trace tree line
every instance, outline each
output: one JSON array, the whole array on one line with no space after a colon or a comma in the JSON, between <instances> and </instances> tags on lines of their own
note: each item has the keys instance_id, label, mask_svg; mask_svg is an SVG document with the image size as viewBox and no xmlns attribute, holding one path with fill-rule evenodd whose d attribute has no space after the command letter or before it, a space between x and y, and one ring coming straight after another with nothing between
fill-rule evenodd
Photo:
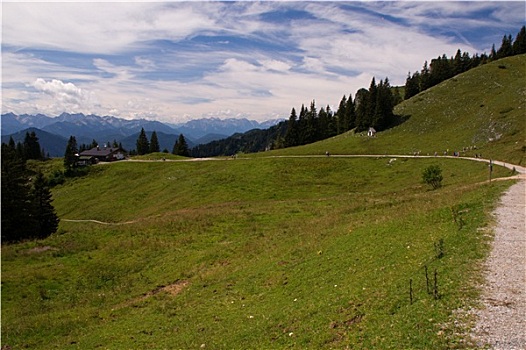
<instances>
[{"instance_id":1,"label":"tree line","mask_svg":"<svg viewBox=\"0 0 526 350\"><path fill-rule=\"evenodd\" d=\"M44 150L40 145L39 140L34 130L31 132L26 132L25 137L23 142L17 142L16 145L14 140L11 136L8 144L10 148L15 150L16 156L24 160L34 159L37 160L43 160L50 157L47 157Z\"/></svg>"},{"instance_id":2,"label":"tree line","mask_svg":"<svg viewBox=\"0 0 526 350\"><path fill-rule=\"evenodd\" d=\"M204 157L235 154L239 152L258 152L272 149L298 146L322 140L352 130L356 132L362 132L371 127L378 131L386 130L403 122L404 117L393 114L394 106L418 93L454 76L491 61L514 55L526 53L526 29L524 25L520 30L515 39L510 35L504 35L500 48L496 50L494 44L490 53L476 54L471 57L468 53L458 50L454 57L449 58L444 54L432 60L430 64L426 61L421 71L408 75L402 96L398 87L392 87L387 77L379 82L373 77L368 89L362 88L357 91L353 99L351 94L343 96L336 111L332 111L329 106L323 107L318 111L314 100L310 103L309 107L301 106L298 113L296 109L292 108L288 121L284 121L266 130L255 129L243 134L236 134L222 140L214 141L204 145L198 145L190 150L190 154L195 157Z\"/></svg>"},{"instance_id":3,"label":"tree line","mask_svg":"<svg viewBox=\"0 0 526 350\"><path fill-rule=\"evenodd\" d=\"M235 134L225 139L214 141L204 145L199 145L191 149L190 154L195 157L206 157L224 155L233 155L240 152L249 153L267 150L297 146L311 143L335 136L353 129L357 132L362 132L372 127L377 131L382 131L398 123L400 118L393 113L394 106L402 100L398 88L391 87L387 77L377 84L373 76L368 90L364 88L358 90L353 101L352 94L343 96L336 112L332 112L330 106L322 107L318 110L315 99L311 102L308 108L302 105L298 114L293 106L288 121L284 121L266 130L255 129L242 134Z\"/></svg>"},{"instance_id":4,"label":"tree line","mask_svg":"<svg viewBox=\"0 0 526 350\"><path fill-rule=\"evenodd\" d=\"M1 148L2 155L1 160L1 232L2 242L13 242L27 239L44 238L57 231L59 219L52 204L52 198L48 182L41 171L36 172L30 171L26 162L31 159L38 160L44 160L36 134L30 133L22 146L16 145L12 137L7 143L2 143Z\"/></svg>"},{"instance_id":5,"label":"tree line","mask_svg":"<svg viewBox=\"0 0 526 350\"><path fill-rule=\"evenodd\" d=\"M159 143L156 131L153 131L149 141L145 131L142 127L136 142L136 150L132 150L130 154L144 155L150 153L161 152ZM183 134L180 134L176 140L172 149L172 154L177 155L188 157L190 154L189 148L185 138ZM164 149L163 152L168 153L168 149Z\"/></svg>"},{"instance_id":6,"label":"tree line","mask_svg":"<svg viewBox=\"0 0 526 350\"><path fill-rule=\"evenodd\" d=\"M481 54L476 54L471 57L468 52L462 52L459 48L454 57L449 58L444 54L434 59L429 63L425 61L422 69L413 73L408 73L405 85L405 90L404 99L407 99L454 76L486 63L499 59L507 57L526 53L526 27L522 26L515 39L510 35L503 35L502 42L500 48L496 51L494 43L489 55L485 53Z\"/></svg>"}]
</instances>

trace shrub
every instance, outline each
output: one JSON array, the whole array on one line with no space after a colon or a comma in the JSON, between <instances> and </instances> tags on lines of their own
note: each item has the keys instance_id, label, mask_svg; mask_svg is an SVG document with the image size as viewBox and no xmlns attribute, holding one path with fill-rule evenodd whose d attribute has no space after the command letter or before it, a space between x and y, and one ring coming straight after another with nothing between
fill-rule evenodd
<instances>
[{"instance_id":1,"label":"shrub","mask_svg":"<svg viewBox=\"0 0 526 350\"><path fill-rule=\"evenodd\" d=\"M440 188L442 184L441 184L443 177L441 168L437 165L431 165L424 170L422 174L423 181L434 189Z\"/></svg>"}]
</instances>

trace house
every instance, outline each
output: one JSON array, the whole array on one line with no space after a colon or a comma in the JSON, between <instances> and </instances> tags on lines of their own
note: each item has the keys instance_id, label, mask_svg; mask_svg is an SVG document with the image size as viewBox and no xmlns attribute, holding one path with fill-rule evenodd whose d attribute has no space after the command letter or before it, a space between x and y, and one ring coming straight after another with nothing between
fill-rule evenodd
<instances>
[{"instance_id":1,"label":"house","mask_svg":"<svg viewBox=\"0 0 526 350\"><path fill-rule=\"evenodd\" d=\"M372 127L370 127L368 131L367 136L371 137L375 137L376 134L376 130Z\"/></svg>"},{"instance_id":2,"label":"house","mask_svg":"<svg viewBox=\"0 0 526 350\"><path fill-rule=\"evenodd\" d=\"M102 147L97 146L89 150L84 151L79 154L78 165L84 165L93 164L100 161L107 162L122 160L125 158L125 152L120 148L106 147Z\"/></svg>"}]
</instances>

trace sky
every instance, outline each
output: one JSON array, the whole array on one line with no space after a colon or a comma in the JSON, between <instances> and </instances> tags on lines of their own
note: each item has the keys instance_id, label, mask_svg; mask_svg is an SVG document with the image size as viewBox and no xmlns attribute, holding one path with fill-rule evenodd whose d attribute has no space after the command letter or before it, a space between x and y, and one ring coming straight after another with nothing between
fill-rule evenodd
<instances>
[{"instance_id":1,"label":"sky","mask_svg":"<svg viewBox=\"0 0 526 350\"><path fill-rule=\"evenodd\" d=\"M373 76L378 81L387 77L392 85L404 85L409 72L419 71L425 62L444 54L453 57L458 49L471 54L489 52L493 43L498 48L504 35L516 35L525 22L525 2L439 1L342 2L316 1L248 1L96 2L14 2L4 0L2 4L1 47L2 113L58 115L65 112L116 116L127 119L143 118L174 123L203 118L246 118L259 121L289 117L292 109L315 100L318 107L329 105L334 111L343 95L354 96L358 89L368 87Z\"/></svg>"}]
</instances>

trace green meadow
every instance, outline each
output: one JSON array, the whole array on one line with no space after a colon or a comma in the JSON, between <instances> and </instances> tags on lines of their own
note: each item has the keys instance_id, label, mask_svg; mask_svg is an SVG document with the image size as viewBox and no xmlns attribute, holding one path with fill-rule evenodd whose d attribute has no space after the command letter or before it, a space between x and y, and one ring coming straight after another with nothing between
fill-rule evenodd
<instances>
[{"instance_id":1,"label":"green meadow","mask_svg":"<svg viewBox=\"0 0 526 350\"><path fill-rule=\"evenodd\" d=\"M488 254L493 222L490 213L513 180L488 182L488 164L460 159L383 157L353 158L318 156L328 150L333 154L410 154L418 149L424 154L475 145L484 156L521 164L524 158L524 83L524 54L483 66L444 83L397 106L399 113L409 116L406 122L371 139L351 133L303 147L203 161L185 161L178 157L149 156L150 161L126 161L94 166L87 176L71 179L53 189L54 205L61 220L58 232L44 240L2 245L2 344L17 349L420 349L470 348L466 330L472 320L454 312L476 306L482 274L481 264ZM422 171L431 164L440 166L444 178L440 189L432 190L422 182ZM492 179L512 176L511 171L495 165ZM492 99L494 82L511 91ZM470 83L473 75L488 78L488 86ZM61 159L45 164L47 173L59 166Z\"/></svg>"}]
</instances>

